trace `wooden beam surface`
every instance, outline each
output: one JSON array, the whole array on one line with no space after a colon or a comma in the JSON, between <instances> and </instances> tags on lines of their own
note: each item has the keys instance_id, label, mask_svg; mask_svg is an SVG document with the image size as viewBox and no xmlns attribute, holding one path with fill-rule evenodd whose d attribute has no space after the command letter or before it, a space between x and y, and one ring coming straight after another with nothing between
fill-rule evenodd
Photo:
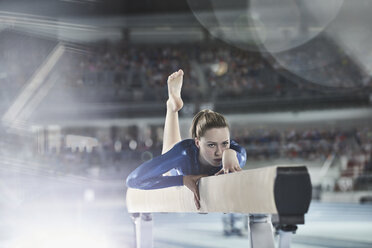
<instances>
[{"instance_id":1,"label":"wooden beam surface","mask_svg":"<svg viewBox=\"0 0 372 248\"><path fill-rule=\"evenodd\" d=\"M206 177L201 179L199 185L201 209L197 211L194 201L193 193L189 189L184 186L178 187L174 187L152 190L142 190L129 188L127 192L127 204L128 212L133 213L173 212L194 213L200 212L205 213L217 212L228 213L273 214L277 214L277 210L274 197L274 187L277 165L263 168L246 170L240 172L223 175Z\"/></svg>"}]
</instances>

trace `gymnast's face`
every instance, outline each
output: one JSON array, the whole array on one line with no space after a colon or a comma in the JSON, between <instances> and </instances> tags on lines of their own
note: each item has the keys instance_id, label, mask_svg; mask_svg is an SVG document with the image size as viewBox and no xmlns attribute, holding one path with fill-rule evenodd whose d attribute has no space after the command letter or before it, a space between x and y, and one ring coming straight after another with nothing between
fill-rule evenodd
<instances>
[{"instance_id":1,"label":"gymnast's face","mask_svg":"<svg viewBox=\"0 0 372 248\"><path fill-rule=\"evenodd\" d=\"M222 128L214 128L210 129L205 132L204 136L199 138L201 139L195 138L195 143L199 150L199 162L203 165L208 165L217 167L221 166L222 160L222 155L224 151L230 147L230 136L228 127L224 127Z\"/></svg>"}]
</instances>

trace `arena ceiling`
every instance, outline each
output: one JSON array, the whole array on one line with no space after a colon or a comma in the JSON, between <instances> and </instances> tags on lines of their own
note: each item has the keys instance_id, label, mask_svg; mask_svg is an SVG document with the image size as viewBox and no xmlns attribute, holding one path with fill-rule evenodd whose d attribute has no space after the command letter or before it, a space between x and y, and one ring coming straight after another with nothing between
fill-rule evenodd
<instances>
[{"instance_id":1,"label":"arena ceiling","mask_svg":"<svg viewBox=\"0 0 372 248\"><path fill-rule=\"evenodd\" d=\"M20 0L5 0L0 2L1 10L5 11L36 15L41 15L53 17L96 16L132 15L171 12L179 13L182 12L189 12L190 10L189 6L186 0L170 1L172 0L142 0L138 1L122 0L38 0L34 1Z\"/></svg>"}]
</instances>

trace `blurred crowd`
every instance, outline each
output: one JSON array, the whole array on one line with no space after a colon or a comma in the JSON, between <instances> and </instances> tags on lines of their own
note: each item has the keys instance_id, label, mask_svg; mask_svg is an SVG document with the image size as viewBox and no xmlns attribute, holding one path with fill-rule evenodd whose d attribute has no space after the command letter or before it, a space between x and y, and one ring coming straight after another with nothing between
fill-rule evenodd
<instances>
[{"instance_id":1,"label":"blurred crowd","mask_svg":"<svg viewBox=\"0 0 372 248\"><path fill-rule=\"evenodd\" d=\"M185 101L220 101L253 99L309 96L330 94L329 87L336 89L347 87L363 87L370 91L372 84L369 75L362 76L351 60L338 54L330 56L332 60L323 59L312 56L312 47L304 51L290 53L278 60L264 58L259 53L246 51L226 45L205 45L200 44L192 46L186 45L166 45L155 47L118 45L114 46L100 46L92 52L75 60L76 65L70 61L68 63L71 68L69 73L61 73L60 77L63 82L64 90L71 90L81 101L108 102L129 102L133 103L150 102L164 102L167 97L167 87L166 82L169 74L181 68L185 71L184 83L182 93ZM300 76L296 78L287 77L290 70ZM74 78L67 76L79 74ZM323 84L327 90L321 89ZM311 85L306 82L316 82ZM323 53L317 52L318 57ZM71 53L70 57L76 56ZM311 66L317 64L316 68Z\"/></svg>"},{"instance_id":2,"label":"blurred crowd","mask_svg":"<svg viewBox=\"0 0 372 248\"><path fill-rule=\"evenodd\" d=\"M276 61L272 61L277 69L281 69L288 70L301 77L309 81L331 87L347 88L366 87L371 87L371 77L369 73L364 71L357 62L354 62L352 57L347 54L347 52L331 39L325 36L320 36L315 38L310 42L291 50L274 55Z\"/></svg>"},{"instance_id":3,"label":"blurred crowd","mask_svg":"<svg viewBox=\"0 0 372 248\"><path fill-rule=\"evenodd\" d=\"M272 56L264 53L246 51L221 43L178 44L174 45L161 44L149 46L136 44L100 42L79 47L66 44L66 51L51 72L58 80L51 92L52 97L64 99L66 95L72 95L81 102L126 102L130 103L157 102L164 103L167 98L167 76L181 67L185 72L182 97L187 102L253 99L260 99L280 97L298 97L325 93L320 89L315 90L310 84L305 84L301 79L333 87L360 87L367 92L372 92L372 83L370 75L365 75L349 56L330 40L320 36L304 45L285 53L279 53ZM323 161L331 155L345 156L341 176L357 178L372 170L371 155L372 132L370 128L346 130L313 129L305 130L285 130L259 129L252 130L241 127L234 129L233 138L247 149L248 161L264 161L278 159L313 161ZM96 175L113 177L127 173L140 163L160 154L162 138L156 128L150 129L146 139L134 135L126 136L112 136L97 147L89 148L78 148L64 144L59 148L49 147L41 153L22 148L22 142L13 149L7 145L17 143L17 137L7 142L2 139L2 155L7 155L7 148L23 157L35 159L43 164L52 164L57 171L86 174L87 170ZM1 103L10 103L50 55L57 42L43 38L9 31L2 31L0 38L0 93ZM303 79L288 77L288 73L300 74Z\"/></svg>"},{"instance_id":4,"label":"blurred crowd","mask_svg":"<svg viewBox=\"0 0 372 248\"><path fill-rule=\"evenodd\" d=\"M213 100L218 99L232 99L247 96L255 98L265 96L274 97L278 97L297 89L297 84L286 80L271 67L259 53L253 52L243 51L237 48L224 46L215 46L213 47L205 47L200 54L198 62L204 70L203 70L207 84L208 93L213 95L209 95Z\"/></svg>"},{"instance_id":5,"label":"blurred crowd","mask_svg":"<svg viewBox=\"0 0 372 248\"><path fill-rule=\"evenodd\" d=\"M364 74L350 58L330 41L324 38L317 38L310 43L285 53L272 56L255 52L245 51L235 47L220 43L206 44L189 44L146 46L121 44L96 44L92 50L86 56L82 56L70 70L78 68L80 75L78 79L63 78L67 84L77 84L84 89L83 92L93 90L97 87L103 87L113 92L108 99L101 95L103 91L97 91L95 99L106 101L125 101L134 102L159 101L163 102L167 97L166 81L169 74L181 68L185 71L185 76L183 88L183 97L187 100L196 100L202 97L204 101L214 101L222 99L236 99L270 97L293 97L306 96L323 93L319 85L332 88L365 87L371 89L372 83L370 75ZM292 73L299 77L293 78L287 76ZM311 82L316 84L309 84L305 82ZM325 91L327 95L330 91Z\"/></svg>"},{"instance_id":6,"label":"blurred crowd","mask_svg":"<svg viewBox=\"0 0 372 248\"><path fill-rule=\"evenodd\" d=\"M146 127L144 133L140 134L138 126L134 126L113 133L108 132L104 135L99 135L99 129L92 128L85 135L98 138L98 145L92 146L84 146L71 144L65 141L65 135L60 135L60 144L48 142L42 144L31 137L21 137L17 135L1 134L0 151L1 162L8 164L7 169L14 169L19 172L49 174L57 176L70 175L100 179L104 180L108 179L121 180L140 164L161 154L162 140L162 126L156 126ZM348 129L313 128L307 129L277 129L263 128L249 129L245 127L233 127L232 138L245 148L247 152L247 168L253 165L279 163L292 163L317 164L321 166L331 159L338 167L340 177L335 180L334 190L338 191L359 190L370 190L372 186L372 128L364 127Z\"/></svg>"},{"instance_id":7,"label":"blurred crowd","mask_svg":"<svg viewBox=\"0 0 372 248\"><path fill-rule=\"evenodd\" d=\"M282 131L266 129L258 129L256 130L244 130L241 135L235 135L237 141L245 146L247 150L248 158L255 160L267 160L279 158L296 159L301 159L309 161L317 160L322 161L326 159L330 154L341 154L350 148L350 143L348 139L354 139L354 131L330 130L313 129L305 130L294 130L296 129Z\"/></svg>"},{"instance_id":8,"label":"blurred crowd","mask_svg":"<svg viewBox=\"0 0 372 248\"><path fill-rule=\"evenodd\" d=\"M164 101L167 95L167 89L166 84L169 73L177 70L182 67L185 72L185 80L192 82L185 85L185 94L188 95L188 90L192 88L197 82L190 68L190 58L187 50L168 47L146 47L106 46L102 45L94 51L90 51L86 56L82 56L78 62L77 66L80 76L77 81L64 78L66 82L72 84L77 83L85 90L93 90L97 87L103 86L107 89L115 89L109 99L119 101L135 102L152 101ZM97 91L95 98L97 100L107 101L107 98L102 98L101 92Z\"/></svg>"},{"instance_id":9,"label":"blurred crowd","mask_svg":"<svg viewBox=\"0 0 372 248\"><path fill-rule=\"evenodd\" d=\"M87 44L78 48L68 45L65 53L51 72L57 76L56 90L51 91L54 96L63 99L66 95L73 95L81 102L128 102L132 103L151 102L164 102L167 97L167 76L181 67L185 72L185 76L182 94L186 101L216 101L260 98L292 97L306 96L323 93L315 84L304 83L304 80L338 88L347 87L366 87L370 90L372 86L371 75L364 75L355 63L331 41L321 37L290 51L273 55L243 50L226 44L216 42L210 43L184 44L172 45L162 44L149 46L134 44L101 42L93 44ZM0 80L4 89L1 93L7 98L12 98L27 81L42 63L52 50L56 42L42 38L6 31L0 39L0 69ZM292 79L289 74L301 75Z\"/></svg>"},{"instance_id":10,"label":"blurred crowd","mask_svg":"<svg viewBox=\"0 0 372 248\"><path fill-rule=\"evenodd\" d=\"M346 156L350 162L357 157L364 156L362 169L372 170L365 167L370 153L372 149L372 130L368 127L343 130L339 129L304 129L300 130L296 129L285 130L267 129L248 129L244 127L234 127L232 134L232 138L245 148L247 152L248 161L270 161L278 159L310 161L324 162L331 155ZM161 151L162 137L162 132L161 127L154 126L146 129L146 136L140 135L133 131L131 135L122 133L119 135L107 135L99 139L99 146L89 147L81 147L63 143L63 137L59 147L52 146L44 151L42 157L45 159L52 159L54 164L61 164L61 166L65 166L69 164L85 164L88 166L92 166L96 165L103 168L111 164L115 164L119 168L126 167L122 164L133 160L134 166L155 156L160 155ZM96 136L93 130L91 136ZM38 152L32 152L29 154L37 154Z\"/></svg>"}]
</instances>

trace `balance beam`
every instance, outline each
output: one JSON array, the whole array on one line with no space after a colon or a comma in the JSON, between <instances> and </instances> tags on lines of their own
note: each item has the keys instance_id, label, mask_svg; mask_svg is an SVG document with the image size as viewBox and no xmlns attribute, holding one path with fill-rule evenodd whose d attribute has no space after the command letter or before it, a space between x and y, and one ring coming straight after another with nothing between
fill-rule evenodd
<instances>
[{"instance_id":1,"label":"balance beam","mask_svg":"<svg viewBox=\"0 0 372 248\"><path fill-rule=\"evenodd\" d=\"M200 211L196 208L193 194L189 189L184 186L150 190L128 189L126 198L128 213L164 213L171 212L194 213L210 213L214 212L229 213L264 214L278 215L280 224L304 224L304 214L307 213L311 199L311 181L306 166L271 166L257 169L251 169L229 174L201 178L199 183L200 201Z\"/></svg>"}]
</instances>

